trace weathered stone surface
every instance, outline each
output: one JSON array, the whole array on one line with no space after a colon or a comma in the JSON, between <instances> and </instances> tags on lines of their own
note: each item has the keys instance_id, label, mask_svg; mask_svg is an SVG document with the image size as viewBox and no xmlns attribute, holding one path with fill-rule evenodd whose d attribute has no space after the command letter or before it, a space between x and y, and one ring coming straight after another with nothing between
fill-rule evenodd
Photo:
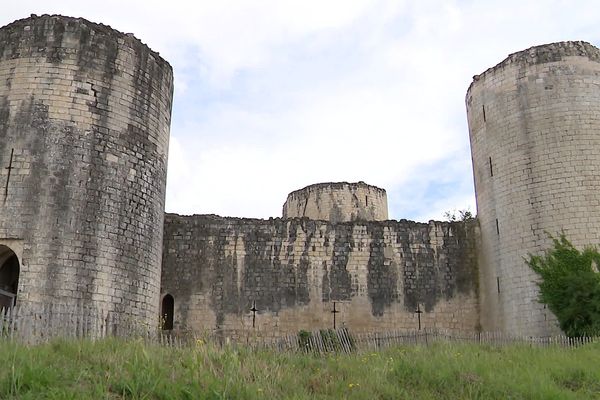
<instances>
[{"instance_id":1,"label":"weathered stone surface","mask_svg":"<svg viewBox=\"0 0 600 400\"><path fill-rule=\"evenodd\" d=\"M167 214L165 218L162 295L171 294L175 300L175 328L214 331L250 331L252 326L251 304L257 303L257 330L278 334L306 329L332 327L332 301L341 312L337 317L337 322L355 330L417 329L417 318L414 312L418 305L424 312L422 319L424 326L472 332L478 326L477 271L475 251L476 221L456 223L431 222L427 224L404 221L330 223L305 219L275 219L265 220L226 218L206 215L184 216Z\"/></svg>"},{"instance_id":2,"label":"weathered stone surface","mask_svg":"<svg viewBox=\"0 0 600 400\"><path fill-rule=\"evenodd\" d=\"M354 183L340 182L338 183L322 183L311 185L290 193L284 205L282 214L283 218L301 218L305 217L316 220L324 220L334 223L352 221L383 221L388 219L387 195L385 190L362 182Z\"/></svg>"},{"instance_id":3,"label":"weathered stone surface","mask_svg":"<svg viewBox=\"0 0 600 400\"><path fill-rule=\"evenodd\" d=\"M472 331L478 327L479 312L483 329L542 336L556 330L553 316L537 302L536 277L524 263L524 257L550 246L546 233L564 232L578 246L597 243L600 232L600 135L600 50L586 42L564 42L535 47L513 54L496 66L475 77L466 97L481 236L476 222L456 223L388 221L386 191L363 183L319 183L291 193L283 208L284 219L254 220L203 216L183 217L169 214L163 225L165 185L173 79L170 65L131 35L81 19L47 15L22 19L0 29L0 270L0 288L5 292L1 301L13 300L15 287L20 303L56 302L97 306L154 326L158 322L161 274L161 253L164 246L162 292L175 296L175 327L224 331L250 329L252 303L259 309L257 329L277 333L332 326L332 302L340 312L338 322L354 329L416 328L415 309L423 310L423 326ZM163 226L168 231L163 243Z\"/></svg>"},{"instance_id":4,"label":"weathered stone surface","mask_svg":"<svg viewBox=\"0 0 600 400\"><path fill-rule=\"evenodd\" d=\"M482 323L485 330L501 330L518 334L545 335L556 331L555 319L537 300L536 276L526 265L524 259L530 253L538 253L552 245L546 233L557 234L562 231L578 246L598 243L600 235L600 134L600 50L586 42L562 42L535 47L513 54L496 66L475 77L466 97L477 201L477 212L481 228L481 244L480 248Z\"/></svg>"},{"instance_id":5,"label":"weathered stone surface","mask_svg":"<svg viewBox=\"0 0 600 400\"><path fill-rule=\"evenodd\" d=\"M141 322L156 325L158 312L161 251L168 141L173 85L172 70L168 63L134 37L82 19L46 15L17 21L0 29L0 244L20 243L15 251L20 261L18 300L21 304L29 302L58 302L94 305L138 318Z\"/></svg>"}]
</instances>

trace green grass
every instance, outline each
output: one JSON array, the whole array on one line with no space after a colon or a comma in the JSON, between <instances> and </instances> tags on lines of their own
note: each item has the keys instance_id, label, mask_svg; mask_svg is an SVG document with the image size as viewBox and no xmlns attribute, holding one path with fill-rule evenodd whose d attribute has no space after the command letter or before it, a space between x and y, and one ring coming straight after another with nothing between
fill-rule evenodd
<instances>
[{"instance_id":1,"label":"green grass","mask_svg":"<svg viewBox=\"0 0 600 400\"><path fill-rule=\"evenodd\" d=\"M36 346L29 346L0 341L0 399L294 399L600 399L600 344L591 344L575 349L546 349L517 346L502 348L468 345L437 344L427 347L420 346L400 347L372 353L320 356L247 350L243 348L222 349L202 344L194 348L176 349L148 345L134 341L104 340L99 342L64 340Z\"/></svg>"}]
</instances>

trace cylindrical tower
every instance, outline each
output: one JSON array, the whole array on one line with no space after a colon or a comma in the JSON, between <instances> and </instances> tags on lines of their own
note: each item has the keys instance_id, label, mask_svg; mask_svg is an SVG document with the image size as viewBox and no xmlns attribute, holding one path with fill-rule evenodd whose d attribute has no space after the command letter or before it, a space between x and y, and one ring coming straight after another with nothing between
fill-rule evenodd
<instances>
[{"instance_id":1,"label":"cylindrical tower","mask_svg":"<svg viewBox=\"0 0 600 400\"><path fill-rule=\"evenodd\" d=\"M85 20L60 16L33 16L0 28L0 248L12 261L11 268L18 272L17 304L55 303L88 305L128 316L144 324L158 325L158 313L167 157L173 86L172 69L168 63L133 36Z\"/></svg>"},{"instance_id":2,"label":"cylindrical tower","mask_svg":"<svg viewBox=\"0 0 600 400\"><path fill-rule=\"evenodd\" d=\"M554 317L538 302L537 277L524 262L529 253L539 253L551 246L547 233L558 235L562 230L576 246L600 242L600 202L598 194L600 187L600 97L600 50L586 42L562 42L534 47L511 55L504 61L474 78L466 97L478 214L481 229L480 270L482 328L521 334L543 335L557 330Z\"/></svg>"},{"instance_id":3,"label":"cylindrical tower","mask_svg":"<svg viewBox=\"0 0 600 400\"><path fill-rule=\"evenodd\" d=\"M325 220L335 223L349 221L382 221L388 219L388 211L386 190L369 185L361 181L357 183L323 183L311 185L293 192L289 194L283 208L283 218L300 218L305 217L317 220Z\"/></svg>"}]
</instances>

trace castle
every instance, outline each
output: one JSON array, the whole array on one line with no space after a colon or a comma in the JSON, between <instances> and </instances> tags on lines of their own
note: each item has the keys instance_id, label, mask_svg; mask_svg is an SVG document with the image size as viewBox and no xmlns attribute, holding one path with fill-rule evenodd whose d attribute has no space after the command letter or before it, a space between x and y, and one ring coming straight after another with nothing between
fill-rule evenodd
<instances>
[{"instance_id":1,"label":"castle","mask_svg":"<svg viewBox=\"0 0 600 400\"><path fill-rule=\"evenodd\" d=\"M534 47L514 54L474 78L466 97L477 204L477 218L464 221L420 223L388 220L386 191L361 182L316 184L289 194L281 217L264 220L201 215L185 216L164 213L167 158L174 76L169 64L135 37L83 19L34 14L0 29L0 305L51 303L92 306L119 313L148 326L157 326L161 315L166 329L283 334L304 329L344 326L357 330L441 328L457 331L491 330L517 334L546 335L557 331L554 316L537 301L536 278L522 258L549 247L547 234L563 231L578 246L597 243L600 232L599 167L600 160L600 50L585 42L563 42Z\"/></svg>"}]
</instances>

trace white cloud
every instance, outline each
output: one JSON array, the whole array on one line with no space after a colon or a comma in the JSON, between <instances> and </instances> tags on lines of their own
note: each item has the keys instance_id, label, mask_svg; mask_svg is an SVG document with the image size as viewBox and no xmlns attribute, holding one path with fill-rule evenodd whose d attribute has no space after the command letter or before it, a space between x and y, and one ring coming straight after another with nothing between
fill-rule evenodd
<instances>
[{"instance_id":1,"label":"white cloud","mask_svg":"<svg viewBox=\"0 0 600 400\"><path fill-rule=\"evenodd\" d=\"M170 61L175 70L176 94L170 151L167 205L169 211L256 217L278 216L287 193L311 183L336 180L363 181L387 188L392 217L424 220L441 217L444 211L474 206L464 95L472 77L499 62L510 53L535 45L560 40L600 40L596 1L547 1L541 6L539 1L428 1L360 0L296 1L284 0L238 1L138 1L106 0L100 3L67 0L56 3L28 0L4 4L0 22L8 23L31 13L51 12L84 17L135 35Z\"/></svg>"}]
</instances>

